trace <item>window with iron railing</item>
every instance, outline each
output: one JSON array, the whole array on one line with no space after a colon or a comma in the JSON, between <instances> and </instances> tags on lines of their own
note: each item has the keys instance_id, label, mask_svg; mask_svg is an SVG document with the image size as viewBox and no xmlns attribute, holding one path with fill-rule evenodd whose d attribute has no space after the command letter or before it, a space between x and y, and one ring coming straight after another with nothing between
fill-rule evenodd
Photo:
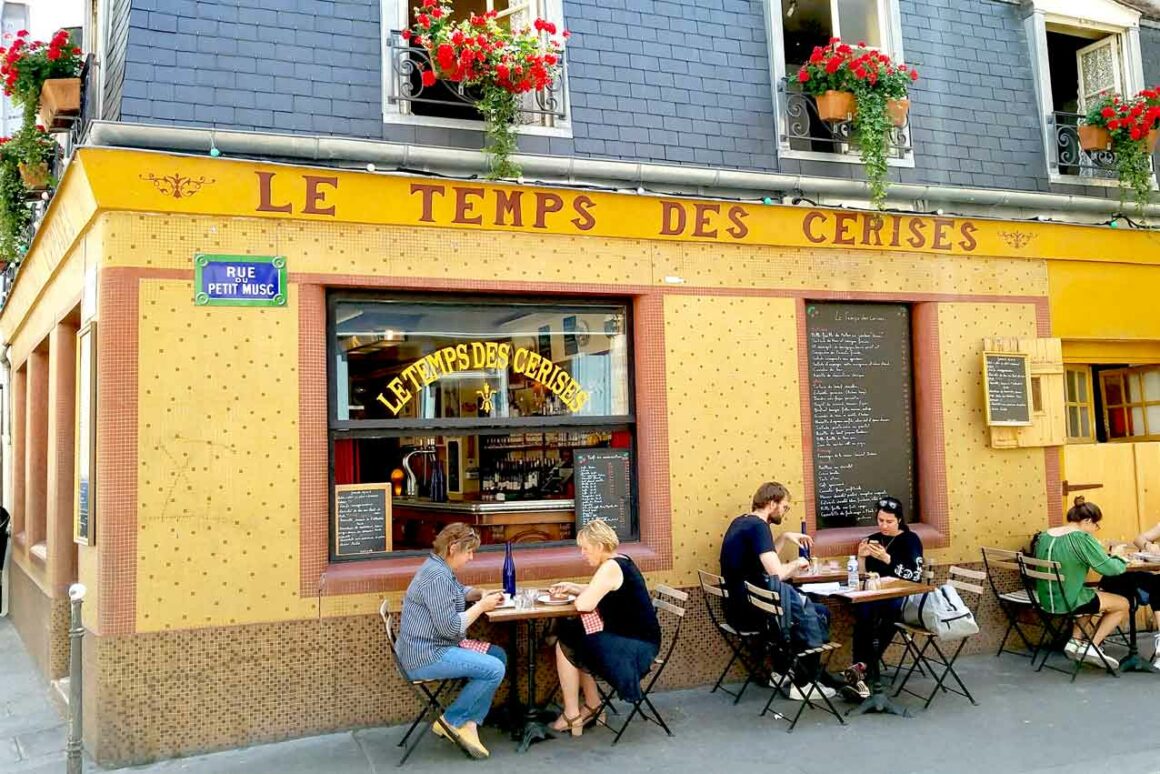
<instances>
[{"instance_id":1,"label":"window with iron railing","mask_svg":"<svg viewBox=\"0 0 1160 774\"><path fill-rule=\"evenodd\" d=\"M402 37L402 30L413 27L414 13L407 0L381 0L383 27L383 116L385 122L482 129L482 116L475 106L483 95L478 90L443 80L424 87L421 75L424 70L433 70L430 53L426 49ZM520 130L556 134L569 134L567 83L567 61L562 62L561 76L551 88L523 94L518 121ZM501 24L523 27L540 17L552 21L563 29L562 0L529 0L517 3L506 0L460 0L454 4L455 20L495 10Z\"/></svg>"}]
</instances>

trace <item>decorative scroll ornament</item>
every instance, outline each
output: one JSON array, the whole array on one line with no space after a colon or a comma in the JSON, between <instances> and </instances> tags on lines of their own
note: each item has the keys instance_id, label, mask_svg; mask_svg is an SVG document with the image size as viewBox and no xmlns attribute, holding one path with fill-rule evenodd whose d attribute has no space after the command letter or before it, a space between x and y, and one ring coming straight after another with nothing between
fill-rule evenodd
<instances>
[{"instance_id":1,"label":"decorative scroll ornament","mask_svg":"<svg viewBox=\"0 0 1160 774\"><path fill-rule=\"evenodd\" d=\"M151 173L138 176L142 179L152 183L157 190L164 195L171 196L176 199L192 197L200 191L204 185L211 185L217 181L201 176L196 178L184 176L178 173L162 176L157 176Z\"/></svg>"},{"instance_id":2,"label":"decorative scroll ornament","mask_svg":"<svg viewBox=\"0 0 1160 774\"><path fill-rule=\"evenodd\" d=\"M1008 245L1014 249L1021 249L1030 243L1035 237L1033 233L1018 231L1001 231L997 233Z\"/></svg>"}]
</instances>

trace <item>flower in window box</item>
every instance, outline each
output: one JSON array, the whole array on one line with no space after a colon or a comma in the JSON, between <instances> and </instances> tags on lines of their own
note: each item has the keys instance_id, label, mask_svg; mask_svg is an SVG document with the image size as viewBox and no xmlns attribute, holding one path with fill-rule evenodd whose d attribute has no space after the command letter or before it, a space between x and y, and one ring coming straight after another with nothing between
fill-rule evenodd
<instances>
[{"instance_id":1,"label":"flower in window box","mask_svg":"<svg viewBox=\"0 0 1160 774\"><path fill-rule=\"evenodd\" d=\"M519 109L519 95L552 89L561 75L564 47L570 33L549 21L537 18L532 24L517 28L501 23L495 10L480 14L472 13L466 20L454 21L452 4L436 0L425 0L415 10L415 26L403 32L403 38L424 48L429 56L428 68L423 68L421 83L426 89L443 80L476 90L482 95L474 107L484 116L490 179L517 177L521 170L510 158L516 149L515 123Z\"/></svg>"},{"instance_id":2,"label":"flower in window box","mask_svg":"<svg viewBox=\"0 0 1160 774\"><path fill-rule=\"evenodd\" d=\"M48 42L37 40L29 41L28 30L20 30L9 47L0 48L0 76L3 80L3 93L24 108L24 123L33 124L38 106L45 124L50 129L68 128L68 117L78 115L80 107L80 75L83 62L81 49L73 45L68 32L62 29L56 32Z\"/></svg>"}]
</instances>

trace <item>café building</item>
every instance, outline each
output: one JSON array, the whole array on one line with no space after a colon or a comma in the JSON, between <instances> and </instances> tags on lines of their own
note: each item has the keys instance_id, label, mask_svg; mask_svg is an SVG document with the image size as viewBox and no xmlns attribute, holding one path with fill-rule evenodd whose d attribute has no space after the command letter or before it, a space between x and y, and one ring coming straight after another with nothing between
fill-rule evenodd
<instances>
[{"instance_id":1,"label":"caf\u00e9 building","mask_svg":"<svg viewBox=\"0 0 1160 774\"><path fill-rule=\"evenodd\" d=\"M862 212L450 180L88 147L71 164L0 316L10 375L4 504L13 513L12 618L39 666L53 679L66 672L68 583L85 583L85 745L99 762L127 763L334 730L402 721L413 705L390 668L377 611L384 597L396 605L439 528L460 520L476 526L484 542L464 580L498 586L505 545L511 542L521 585L588 575L572 538L588 519L607 518L648 579L695 592L670 686L710 683L727 658L702 609L696 570L717 568L721 535L763 480L780 479L795 495L790 527L804 520L821 556L844 557L873 523L873 500L888 493L902 500L934 566L978 563L980 546L1020 547L1031 533L1061 519L1068 486L1111 481L1129 460L1135 475L1159 469L1160 372L1160 328L1150 289L1160 286L1155 233L1069 225ZM1136 530L1158 494L1115 484L1114 531Z\"/></svg>"}]
</instances>

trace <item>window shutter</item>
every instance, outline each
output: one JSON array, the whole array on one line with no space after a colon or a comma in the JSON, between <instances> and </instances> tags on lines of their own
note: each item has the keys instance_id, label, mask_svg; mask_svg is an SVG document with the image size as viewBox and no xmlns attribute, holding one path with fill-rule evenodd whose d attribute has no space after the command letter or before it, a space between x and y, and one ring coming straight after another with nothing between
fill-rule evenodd
<instances>
[{"instance_id":1,"label":"window shutter","mask_svg":"<svg viewBox=\"0 0 1160 774\"><path fill-rule=\"evenodd\" d=\"M1022 353L1029 355L1029 364L1032 386L1030 395L1032 424L1028 426L989 426L992 448L1023 448L1066 445L1066 390L1061 341L1055 338L1020 339L1016 338L984 339L984 351Z\"/></svg>"},{"instance_id":2,"label":"window shutter","mask_svg":"<svg viewBox=\"0 0 1160 774\"><path fill-rule=\"evenodd\" d=\"M1076 52L1079 84L1079 113L1086 112L1088 106L1105 90L1122 91L1122 84L1118 36L1113 35L1080 49Z\"/></svg>"}]
</instances>

